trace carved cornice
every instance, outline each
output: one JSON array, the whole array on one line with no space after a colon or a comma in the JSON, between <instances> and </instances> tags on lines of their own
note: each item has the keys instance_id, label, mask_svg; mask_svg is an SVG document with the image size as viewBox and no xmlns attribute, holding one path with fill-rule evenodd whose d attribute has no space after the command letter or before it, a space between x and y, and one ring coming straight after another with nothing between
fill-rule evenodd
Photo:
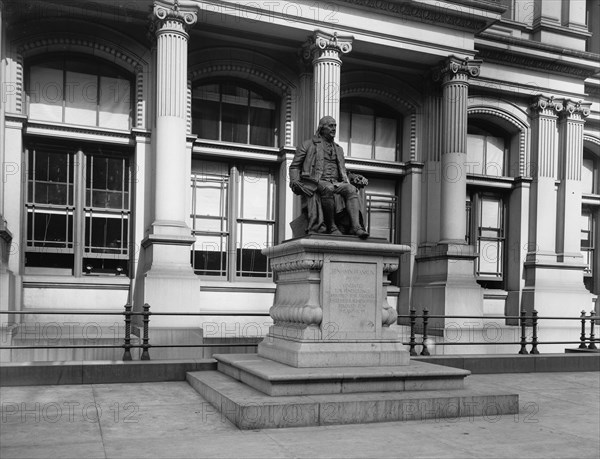
<instances>
[{"instance_id":1,"label":"carved cornice","mask_svg":"<svg viewBox=\"0 0 600 459\"><path fill-rule=\"evenodd\" d=\"M387 15L399 17L405 20L411 20L424 23L440 25L449 27L479 31L485 29L492 21L474 17L472 8L463 14L455 10L440 7L439 2L418 3L416 2L395 2L379 0L343 0L343 2L360 8L378 11Z\"/></svg>"},{"instance_id":2,"label":"carved cornice","mask_svg":"<svg viewBox=\"0 0 600 459\"><path fill-rule=\"evenodd\" d=\"M597 69L586 68L567 63L563 60L556 58L546 60L545 59L529 55L511 53L505 50L496 50L483 48L479 52L478 56L487 61L494 61L517 67L526 68L531 68L551 73L571 75L575 76L579 78L585 79L597 73Z\"/></svg>"},{"instance_id":3,"label":"carved cornice","mask_svg":"<svg viewBox=\"0 0 600 459\"><path fill-rule=\"evenodd\" d=\"M446 83L458 78L467 79L470 77L478 77L480 73L480 68L483 61L479 59L472 59L466 58L462 59L455 56L450 56L440 63L440 65L434 70L433 75L434 81L441 81Z\"/></svg>"}]
</instances>

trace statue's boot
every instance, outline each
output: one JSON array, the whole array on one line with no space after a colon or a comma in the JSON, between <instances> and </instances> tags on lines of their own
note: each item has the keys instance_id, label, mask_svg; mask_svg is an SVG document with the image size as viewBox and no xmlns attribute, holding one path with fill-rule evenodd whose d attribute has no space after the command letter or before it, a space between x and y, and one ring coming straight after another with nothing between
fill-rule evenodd
<instances>
[{"instance_id":1,"label":"statue's boot","mask_svg":"<svg viewBox=\"0 0 600 459\"><path fill-rule=\"evenodd\" d=\"M323 217L325 225L327 229L327 233L335 235L342 235L335 223L335 202L333 197L321 197L321 204L323 212Z\"/></svg>"},{"instance_id":2,"label":"statue's boot","mask_svg":"<svg viewBox=\"0 0 600 459\"><path fill-rule=\"evenodd\" d=\"M346 209L350 217L351 225L350 235L351 234L357 235L360 239L365 239L369 237L369 233L364 230L360 223L360 209L358 196L353 196L348 198L346 204Z\"/></svg>"}]
</instances>

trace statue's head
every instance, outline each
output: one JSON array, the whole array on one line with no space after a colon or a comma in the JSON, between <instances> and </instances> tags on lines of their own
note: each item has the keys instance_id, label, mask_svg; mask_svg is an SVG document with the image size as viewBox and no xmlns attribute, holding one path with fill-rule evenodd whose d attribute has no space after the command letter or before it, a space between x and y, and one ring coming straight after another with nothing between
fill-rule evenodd
<instances>
[{"instance_id":1,"label":"statue's head","mask_svg":"<svg viewBox=\"0 0 600 459\"><path fill-rule=\"evenodd\" d=\"M337 125L336 121L333 117L329 116L325 116L320 119L316 134L322 136L330 140L331 140L335 137Z\"/></svg>"}]
</instances>

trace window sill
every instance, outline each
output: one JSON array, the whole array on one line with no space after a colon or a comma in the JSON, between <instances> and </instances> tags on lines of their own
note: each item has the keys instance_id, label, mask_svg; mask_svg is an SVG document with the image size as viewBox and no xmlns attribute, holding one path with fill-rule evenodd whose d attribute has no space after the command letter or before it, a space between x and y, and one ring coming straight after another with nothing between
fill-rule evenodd
<instances>
[{"instance_id":1,"label":"window sill","mask_svg":"<svg viewBox=\"0 0 600 459\"><path fill-rule=\"evenodd\" d=\"M129 289L130 283L130 279L125 276L89 276L75 277L71 275L35 274L25 274L22 279L24 288L68 288L107 289L112 289L125 290Z\"/></svg>"},{"instance_id":2,"label":"window sill","mask_svg":"<svg viewBox=\"0 0 600 459\"><path fill-rule=\"evenodd\" d=\"M224 291L240 293L274 293L277 285L271 281L266 281L262 282L258 281L254 282L242 281L237 281L233 282L224 280L220 281L214 280L208 280L200 278L201 285L200 288L201 292L224 292Z\"/></svg>"}]
</instances>

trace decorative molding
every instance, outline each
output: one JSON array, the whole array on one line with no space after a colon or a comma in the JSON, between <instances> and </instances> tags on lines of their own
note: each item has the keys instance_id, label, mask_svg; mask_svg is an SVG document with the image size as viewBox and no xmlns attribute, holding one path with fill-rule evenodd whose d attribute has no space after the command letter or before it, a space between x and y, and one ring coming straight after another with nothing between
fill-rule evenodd
<instances>
[{"instance_id":1,"label":"decorative molding","mask_svg":"<svg viewBox=\"0 0 600 459\"><path fill-rule=\"evenodd\" d=\"M508 52L504 50L500 50L481 48L479 51L478 56L487 61L497 62L522 68L531 68L545 72L560 74L572 75L582 79L585 79L597 73L598 69L583 68L572 64L567 63L556 56L550 59L545 59L530 55L524 55Z\"/></svg>"},{"instance_id":2,"label":"decorative molding","mask_svg":"<svg viewBox=\"0 0 600 459\"><path fill-rule=\"evenodd\" d=\"M564 109L560 114L560 118L573 119L577 119L582 120L590 115L591 111L591 103L587 102L579 101L574 101L570 99L563 99L563 105Z\"/></svg>"},{"instance_id":3,"label":"decorative molding","mask_svg":"<svg viewBox=\"0 0 600 459\"><path fill-rule=\"evenodd\" d=\"M600 145L600 138L596 137L593 136L588 134L584 134L584 140L597 145Z\"/></svg>"},{"instance_id":4,"label":"decorative molding","mask_svg":"<svg viewBox=\"0 0 600 459\"><path fill-rule=\"evenodd\" d=\"M403 18L425 23L478 31L487 27L488 23L482 19L476 19L473 14L473 10L469 8L469 13L463 15L457 14L453 14L453 10L446 8L441 8L438 2L419 3L402 1L400 2L395 2L380 0L343 0L343 2L361 8L378 11L384 14Z\"/></svg>"},{"instance_id":5,"label":"decorative molding","mask_svg":"<svg viewBox=\"0 0 600 459\"><path fill-rule=\"evenodd\" d=\"M505 112L499 109L488 107L475 107L467 109L468 115L478 115L482 114L497 117L505 120L515 126L519 132L519 152L518 150L519 165L518 176L524 176L527 174L526 165L527 159L526 144L527 135L529 127L521 121Z\"/></svg>"},{"instance_id":6,"label":"decorative molding","mask_svg":"<svg viewBox=\"0 0 600 459\"><path fill-rule=\"evenodd\" d=\"M557 116L559 112L563 111L563 99L555 99L553 96L549 97L542 95L536 95L533 100L529 107L535 113L540 114L538 115L553 116L551 115Z\"/></svg>"},{"instance_id":7,"label":"decorative molding","mask_svg":"<svg viewBox=\"0 0 600 459\"><path fill-rule=\"evenodd\" d=\"M307 271L306 270L320 271L323 266L323 260L313 259L304 259L289 261L285 261L285 258L281 261L272 259L270 262L272 271L280 273L285 272Z\"/></svg>"}]
</instances>

